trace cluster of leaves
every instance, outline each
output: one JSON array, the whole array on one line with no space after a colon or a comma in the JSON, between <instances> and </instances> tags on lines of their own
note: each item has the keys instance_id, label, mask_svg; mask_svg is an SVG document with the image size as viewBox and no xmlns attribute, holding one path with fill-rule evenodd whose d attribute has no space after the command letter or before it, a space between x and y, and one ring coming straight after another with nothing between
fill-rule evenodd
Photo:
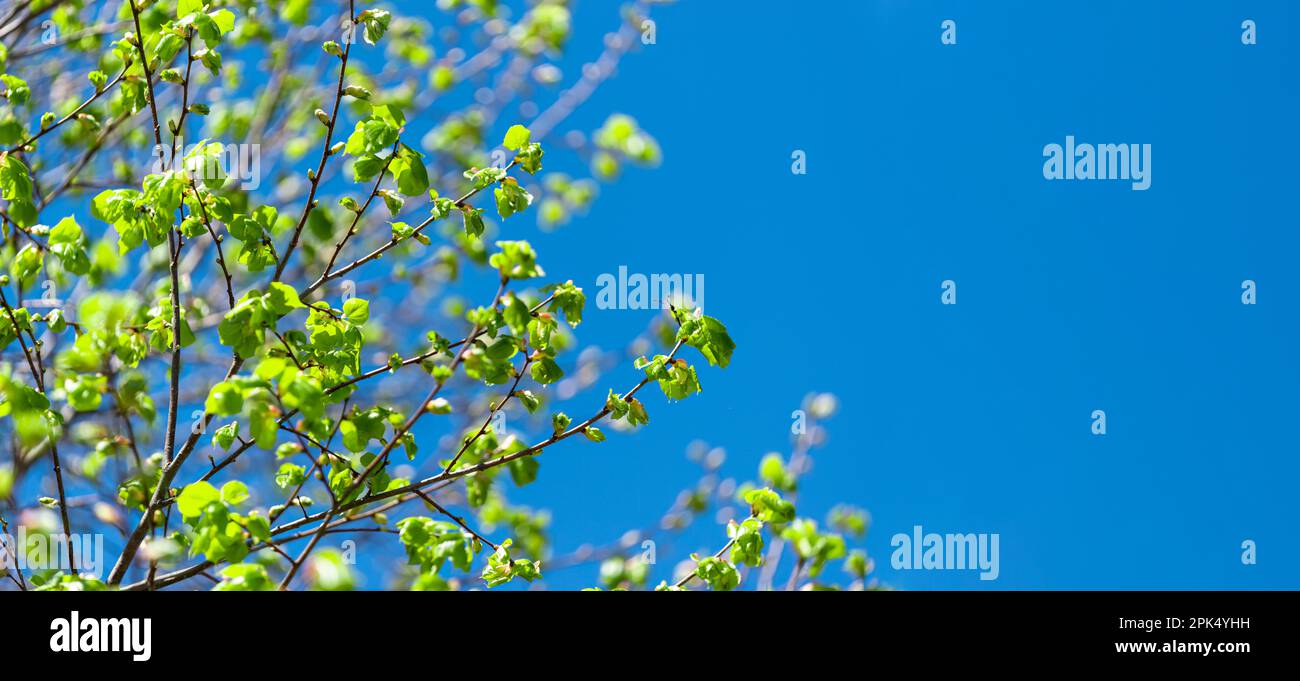
<instances>
[{"instance_id":1,"label":"cluster of leaves","mask_svg":"<svg viewBox=\"0 0 1300 681\"><path fill-rule=\"evenodd\" d=\"M525 125L512 125L496 138L481 107L450 112L421 139L410 131L432 102L473 74L429 44L431 25L381 8L323 7L300 0L263 5L252 0L123 1L113 22L96 24L82 3L32 3L23 16L34 19L46 12L66 41L62 71L88 73L74 88L44 86L61 75L30 67L0 36L0 270L0 351L0 421L13 431L13 458L0 466L0 499L21 509L22 478L49 453L60 496L39 499L44 519L59 513L63 531L89 520L126 529L126 548L104 583L77 575L43 574L31 584L38 588L163 587L186 581L198 560L216 565L217 590L259 590L290 586L301 568L314 588L347 589L358 582L347 558L315 542L324 532L368 529L405 551L409 567L393 584L425 590L535 582L549 551L546 513L509 503L509 488L532 484L540 474L539 454L576 434L595 444L606 440L602 419L632 429L650 422L645 387L653 382L670 402L702 391L688 348L718 369L729 366L736 346L722 322L693 310L674 309L664 352L634 361L640 381L622 392L609 388L591 416L577 419L552 408L560 381L592 381L590 366L572 358L587 296L573 281L550 280L532 243L503 234L531 212L542 225L558 225L592 205L594 182L550 171L541 140ZM713 588L736 588L742 568L762 564L765 529L792 543L812 578L845 551L778 496L793 485L769 480L768 488L745 490L752 517L728 525L729 553L700 559L695 575ZM514 16L494 2L445 3L504 38L541 86L555 84L550 62L571 37L567 1L538 0ZM591 136L591 173L602 181L616 177L624 164L655 165L659 144L629 116L615 114ZM472 266L499 282L499 293L479 308L447 296L441 333L403 315L394 289L441 293ZM283 36L315 21L332 31L342 10L347 21L337 39L309 47L339 77L322 78ZM260 192L225 163L231 145L266 142L268 191ZM601 570L606 585L646 584L646 566L627 560ZM492 419L511 408L545 433L530 445L524 430L498 430ZM421 75L430 87L390 81L366 66L380 60ZM68 506L65 487L104 498L91 515ZM427 417L453 435L440 443L416 438L416 422ZM355 276L392 263L371 286L379 295L357 295ZM423 502L426 513L389 522L387 511ZM85 199L46 225L56 197ZM40 287L65 293L32 306L26 294ZM270 68L270 79L247 79L249 64ZM89 167L97 179L91 192L79 175ZM304 169L303 157L316 148L320 160ZM137 159L149 149L154 163L143 169ZM421 466L442 472L415 480Z\"/></svg>"},{"instance_id":2,"label":"cluster of leaves","mask_svg":"<svg viewBox=\"0 0 1300 681\"><path fill-rule=\"evenodd\" d=\"M419 574L412 586L413 591L446 590L450 588L446 579L439 574L445 563L462 572L470 572L475 557L484 550L481 541L452 522L436 521L428 517L412 516L398 522L399 538L412 565L418 566Z\"/></svg>"},{"instance_id":3,"label":"cluster of leaves","mask_svg":"<svg viewBox=\"0 0 1300 681\"><path fill-rule=\"evenodd\" d=\"M848 552L843 534L819 530L816 520L797 517L794 505L769 487L745 489L738 496L749 507L750 515L741 520L729 521L726 528L727 542L715 555L701 557L693 553L694 569L676 583L661 582L656 590L683 590L696 578L710 590L727 591L739 588L743 582L742 569L764 567L766 559L764 530L788 544L794 550L795 562L789 583L791 587L807 579L806 588L834 588L817 580L829 562L845 559L844 570L853 577L855 586L862 587L871 569L870 562L862 550ZM856 536L861 537L865 530L864 525Z\"/></svg>"},{"instance_id":4,"label":"cluster of leaves","mask_svg":"<svg viewBox=\"0 0 1300 681\"><path fill-rule=\"evenodd\" d=\"M176 507L185 523L193 529L193 533L178 533L174 535L183 545L188 544L190 556L203 555L206 560L215 563L227 562L238 563L248 554L248 541L253 540L262 542L271 540L269 520L254 511L244 516L231 510L249 499L249 491L245 484L235 479L224 484L220 490L209 483L201 481L187 486L177 497Z\"/></svg>"},{"instance_id":5,"label":"cluster of leaves","mask_svg":"<svg viewBox=\"0 0 1300 681\"><path fill-rule=\"evenodd\" d=\"M705 513L716 490L721 513L734 517L725 526L725 544L710 554L692 554L689 560L678 564L675 581L661 580L654 589L667 591L686 590L697 586L720 591L776 588L817 590L881 588L871 575L875 567L864 550L849 545L864 540L870 520L864 509L842 504L833 507L824 526L811 518L799 515L793 502L801 475L808 470L811 449L823 443L825 435L817 421L833 414L835 399L827 394L811 396L803 407L813 420L794 438L795 452L788 462L775 452L762 457L756 482L739 483L733 493L716 484L717 468L725 457L720 449L698 454L707 471L698 488L680 494L675 510L660 521L661 528L685 529L691 518ZM612 553L601 563L599 577L601 588L619 590L648 588L653 557L625 554L636 543L627 541L612 549ZM827 576L826 567L837 562L849 579L844 585ZM775 577L783 558L789 574L779 581Z\"/></svg>"}]
</instances>

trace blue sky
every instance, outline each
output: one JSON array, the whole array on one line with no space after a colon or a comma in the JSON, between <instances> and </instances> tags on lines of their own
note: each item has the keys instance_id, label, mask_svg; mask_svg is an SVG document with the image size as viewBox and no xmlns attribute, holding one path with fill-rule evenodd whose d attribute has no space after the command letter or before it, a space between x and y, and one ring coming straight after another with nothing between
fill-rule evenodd
<instances>
[{"instance_id":1,"label":"blue sky","mask_svg":"<svg viewBox=\"0 0 1300 681\"><path fill-rule=\"evenodd\" d=\"M728 450L724 475L751 480L766 451L789 452L790 414L810 391L835 393L841 405L800 493L800 513L821 520L837 502L864 506L874 518L865 544L882 583L906 589L1121 588L1296 588L1300 556L1295 529L1300 388L1300 303L1290 290L1299 244L1293 212L1298 11L1286 2L1197 3L847 2L814 11L807 4L686 1L655 8L657 42L623 59L617 74L556 132L597 129L611 111L630 113L663 147L663 164L654 170L631 169L602 189L590 213L548 233L526 218L507 223L507 237L530 239L552 278L573 280L589 292L581 342L617 350L646 328L649 311L596 309L597 277L619 271L704 275L707 311L726 322L739 348L726 371L699 364L704 393L669 405L653 387L642 394L653 420L635 433L613 433L603 445L572 441L543 454L538 482L509 494L512 501L550 509L557 554L587 542L601 545L655 521L699 473L683 452L696 438ZM1127 182L1049 182L1042 177L1043 147L1069 135L1081 142L1151 144L1153 181L1147 191L1131 191ZM890 568L890 537L916 525L937 533L998 533L1001 547L999 579L984 583L971 571L898 571ZM600 51L599 37L617 27L612 5L588 0L577 2L565 82ZM710 514L660 548L652 585L691 551L714 551L726 538ZM640 376L628 363L563 408L576 418L600 408L606 388L624 390ZM552 587L594 585L596 565L547 573ZM579 160L556 149L547 154L547 169L586 173ZM463 293L478 305L492 292L490 277L471 277ZM1247 538L1258 544L1258 565L1242 565L1240 545ZM1258 282L1258 305L1241 305L1241 282ZM1258 23L1258 45L1241 44L1242 20ZM944 280L957 282L958 305L939 303ZM957 45L940 44L941 23L957 22ZM807 153L807 175L790 173L793 151ZM1106 411L1107 434L1091 434L1091 413ZM435 121L411 121L420 135Z\"/></svg>"},{"instance_id":2,"label":"blue sky","mask_svg":"<svg viewBox=\"0 0 1300 681\"><path fill-rule=\"evenodd\" d=\"M903 588L1245 588L1296 587L1295 494L1298 410L1297 301L1288 291L1298 244L1292 207L1295 148L1297 12L1285 3L1023 3L863 2L823 11L776 3L748 12L727 3L683 2L657 10L657 44L630 58L571 123L592 130L610 109L631 112L663 144L664 164L606 187L589 217L534 240L550 269L587 283L623 264L633 271L704 273L708 311L727 322L739 348L729 370L703 369L704 394L673 406L651 397L652 427L613 438L602 450L582 447L545 455L540 482L514 496L551 507L558 548L608 540L655 518L695 473L680 452L696 436L728 449L727 473L750 478L763 452L788 448L789 413L810 390L835 392L842 406L801 494L801 511L818 518L841 500L869 508L874 522L866 544L883 582ZM973 572L895 571L889 567L889 537L920 523L927 531L1000 533L1001 576L981 583ZM1047 182L1042 175L1042 147L1070 135L1087 142L1152 144L1152 187L1142 193L1121 182ZM614 348L646 323L638 311L591 311L582 339ZM577 34L608 30L608 12L586 1L575 16ZM721 530L705 522L673 545L687 551L717 546ZM940 281L958 282L958 305L940 305ZM1241 305L1242 280L1258 281L1258 305ZM958 44L940 45L940 22L957 21ZM1240 23L1257 21L1259 44L1242 45ZM1257 541L1258 565L1242 565L1240 543ZM791 175L790 154L807 151L808 174ZM1107 435L1090 434L1094 409L1107 412ZM594 577L576 569L556 582L578 585Z\"/></svg>"}]
</instances>

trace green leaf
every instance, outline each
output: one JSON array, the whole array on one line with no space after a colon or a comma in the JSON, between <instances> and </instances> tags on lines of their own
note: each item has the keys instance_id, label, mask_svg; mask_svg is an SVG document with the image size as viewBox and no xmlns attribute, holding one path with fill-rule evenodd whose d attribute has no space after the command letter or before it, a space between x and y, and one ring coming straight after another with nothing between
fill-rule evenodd
<instances>
[{"instance_id":1,"label":"green leaf","mask_svg":"<svg viewBox=\"0 0 1300 681\"><path fill-rule=\"evenodd\" d=\"M522 487L536 480L538 470L540 466L540 462L534 457L530 456L526 456L511 461L507 464L512 480L516 486Z\"/></svg>"},{"instance_id":2,"label":"green leaf","mask_svg":"<svg viewBox=\"0 0 1300 681\"><path fill-rule=\"evenodd\" d=\"M503 219L524 211L531 203L533 199L532 195L519 185L515 178L504 178L494 191L497 208L500 215Z\"/></svg>"},{"instance_id":3,"label":"green leaf","mask_svg":"<svg viewBox=\"0 0 1300 681\"><path fill-rule=\"evenodd\" d=\"M24 287L31 287L34 283L37 275L43 267L43 260L40 249L29 243L19 251L10 265L10 275L18 283Z\"/></svg>"},{"instance_id":4,"label":"green leaf","mask_svg":"<svg viewBox=\"0 0 1300 681\"><path fill-rule=\"evenodd\" d=\"M210 390L205 405L205 410L209 413L225 416L235 415L241 411L243 404L243 394L241 389L232 383L223 381L213 386Z\"/></svg>"},{"instance_id":5,"label":"green leaf","mask_svg":"<svg viewBox=\"0 0 1300 681\"><path fill-rule=\"evenodd\" d=\"M343 313L345 318L351 323L355 325L364 325L369 319L369 301L359 298L354 297L348 299L343 306Z\"/></svg>"},{"instance_id":6,"label":"green leaf","mask_svg":"<svg viewBox=\"0 0 1300 681\"><path fill-rule=\"evenodd\" d=\"M210 483L200 481L187 486L183 489L177 499L177 507L183 517L187 519L199 517L208 505L221 500L221 493Z\"/></svg>"},{"instance_id":7,"label":"green leaf","mask_svg":"<svg viewBox=\"0 0 1300 681\"><path fill-rule=\"evenodd\" d=\"M239 426L239 422L235 421L217 429L214 433L212 440L213 445L223 450L227 450L230 448L238 434Z\"/></svg>"},{"instance_id":8,"label":"green leaf","mask_svg":"<svg viewBox=\"0 0 1300 681\"><path fill-rule=\"evenodd\" d=\"M585 295L582 288L576 286L570 280L562 284L544 288L543 291L550 290L553 296L548 308L553 312L558 310L563 314L568 324L575 328L581 323L583 310L585 303Z\"/></svg>"},{"instance_id":9,"label":"green leaf","mask_svg":"<svg viewBox=\"0 0 1300 681\"><path fill-rule=\"evenodd\" d=\"M96 411L101 405L103 394L106 390L107 378L98 374L79 374L64 381L64 388L69 405L79 412Z\"/></svg>"},{"instance_id":10,"label":"green leaf","mask_svg":"<svg viewBox=\"0 0 1300 681\"><path fill-rule=\"evenodd\" d=\"M209 17L211 17L222 34L227 33L233 30L235 25L235 16L230 10L224 9L220 9L209 13Z\"/></svg>"},{"instance_id":11,"label":"green leaf","mask_svg":"<svg viewBox=\"0 0 1300 681\"><path fill-rule=\"evenodd\" d=\"M544 276L544 272L536 261L536 253L527 241L497 241L495 245L502 250L489 257L489 264L511 279L523 279Z\"/></svg>"},{"instance_id":12,"label":"green leaf","mask_svg":"<svg viewBox=\"0 0 1300 681\"><path fill-rule=\"evenodd\" d=\"M649 420L648 415L643 403L636 398L632 398L629 402L628 423L633 426L637 426L647 424Z\"/></svg>"},{"instance_id":13,"label":"green leaf","mask_svg":"<svg viewBox=\"0 0 1300 681\"><path fill-rule=\"evenodd\" d=\"M391 21L391 15L388 11L377 9L367 9L357 16L364 27L363 38L367 44L375 45L383 37Z\"/></svg>"},{"instance_id":14,"label":"green leaf","mask_svg":"<svg viewBox=\"0 0 1300 681\"><path fill-rule=\"evenodd\" d=\"M510 294L502 311L503 318L514 334L522 335L527 332L532 316L528 306L516 295Z\"/></svg>"},{"instance_id":15,"label":"green leaf","mask_svg":"<svg viewBox=\"0 0 1300 681\"><path fill-rule=\"evenodd\" d=\"M371 440L377 440L383 437L390 411L377 407L366 410L355 410L350 417L342 421L340 425L340 431L345 447L350 451L355 453L364 451Z\"/></svg>"},{"instance_id":16,"label":"green leaf","mask_svg":"<svg viewBox=\"0 0 1300 681\"><path fill-rule=\"evenodd\" d=\"M751 506L752 515L765 523L787 523L793 520L795 516L795 508L793 504L781 498L779 494L769 488L764 488L747 491L743 496L744 501Z\"/></svg>"},{"instance_id":17,"label":"green leaf","mask_svg":"<svg viewBox=\"0 0 1300 681\"><path fill-rule=\"evenodd\" d=\"M658 378L658 385L669 400L679 400L701 391L701 389L695 369L683 360L677 359L660 365L663 370Z\"/></svg>"},{"instance_id":18,"label":"green leaf","mask_svg":"<svg viewBox=\"0 0 1300 681\"><path fill-rule=\"evenodd\" d=\"M514 393L515 397L521 402L529 413L535 413L540 407L541 401L531 390L519 390Z\"/></svg>"},{"instance_id":19,"label":"green leaf","mask_svg":"<svg viewBox=\"0 0 1300 681\"><path fill-rule=\"evenodd\" d=\"M299 410L308 420L314 420L322 417L324 408L324 392L319 380L311 375L295 373L286 388L285 379L281 380L280 389L281 400L286 408Z\"/></svg>"},{"instance_id":20,"label":"green leaf","mask_svg":"<svg viewBox=\"0 0 1300 681\"><path fill-rule=\"evenodd\" d=\"M154 56L162 63L167 63L171 61L185 44L185 40L181 36L174 33L169 32L162 35L154 49Z\"/></svg>"},{"instance_id":21,"label":"green leaf","mask_svg":"<svg viewBox=\"0 0 1300 681\"><path fill-rule=\"evenodd\" d=\"M480 190L504 179L507 175L505 169L494 167L488 167L484 168L472 168L463 173L464 177L469 180L472 187L476 190Z\"/></svg>"},{"instance_id":22,"label":"green leaf","mask_svg":"<svg viewBox=\"0 0 1300 681\"><path fill-rule=\"evenodd\" d=\"M541 313L535 318L530 318L526 325L528 333L528 343L535 349L549 355L554 353L552 349L552 340L557 323L549 313Z\"/></svg>"},{"instance_id":23,"label":"green leaf","mask_svg":"<svg viewBox=\"0 0 1300 681\"><path fill-rule=\"evenodd\" d=\"M545 385L553 383L563 377L564 373L557 363L549 357L543 357L530 366L530 374L532 378L540 384Z\"/></svg>"},{"instance_id":24,"label":"green leaf","mask_svg":"<svg viewBox=\"0 0 1300 681\"><path fill-rule=\"evenodd\" d=\"M280 466L275 476L275 484L281 489L288 489L293 488L302 483L306 478L304 466L286 462Z\"/></svg>"},{"instance_id":25,"label":"green leaf","mask_svg":"<svg viewBox=\"0 0 1300 681\"><path fill-rule=\"evenodd\" d=\"M610 388L606 401L605 408L610 412L612 420L617 420L622 418L627 415L630 409L629 403L624 400Z\"/></svg>"},{"instance_id":26,"label":"green leaf","mask_svg":"<svg viewBox=\"0 0 1300 681\"><path fill-rule=\"evenodd\" d=\"M102 92L108 81L108 77L104 72L96 70L89 73L87 77L94 87L96 92ZM53 124L53 116L52 112L46 112L49 117L48 122L45 120L42 121L42 128L47 128Z\"/></svg>"},{"instance_id":27,"label":"green leaf","mask_svg":"<svg viewBox=\"0 0 1300 681\"><path fill-rule=\"evenodd\" d=\"M378 118L393 128L399 129L405 126L406 120L402 111L397 106L390 104L385 104L381 105L372 105L371 110L372 117Z\"/></svg>"},{"instance_id":28,"label":"green leaf","mask_svg":"<svg viewBox=\"0 0 1300 681\"><path fill-rule=\"evenodd\" d=\"M518 577L530 582L540 578L541 574L540 562L524 560L511 560L508 550L513 540L507 539L498 545L497 550L488 558L488 562L480 575L487 587L491 588L505 584Z\"/></svg>"},{"instance_id":29,"label":"green leaf","mask_svg":"<svg viewBox=\"0 0 1300 681\"><path fill-rule=\"evenodd\" d=\"M700 319L685 318L677 334L677 340L684 340L686 344L699 350L712 365L724 368L728 366L735 346L724 325L715 318L703 315ZM686 313L679 311L684 318Z\"/></svg>"},{"instance_id":30,"label":"green leaf","mask_svg":"<svg viewBox=\"0 0 1300 681\"><path fill-rule=\"evenodd\" d=\"M727 530L729 539L733 540L729 556L733 563L746 565L752 567L760 567L763 563L763 550L764 546L761 531L763 526L761 521L755 518L749 518L738 524L733 520L728 523Z\"/></svg>"},{"instance_id":31,"label":"green leaf","mask_svg":"<svg viewBox=\"0 0 1300 681\"><path fill-rule=\"evenodd\" d=\"M220 573L223 579L220 583L213 587L213 591L273 591L276 587L263 565L241 563L226 567Z\"/></svg>"},{"instance_id":32,"label":"green leaf","mask_svg":"<svg viewBox=\"0 0 1300 681\"><path fill-rule=\"evenodd\" d=\"M354 181L359 182L369 180L377 175L384 168L384 160L374 155L369 155L358 158L353 164L353 173Z\"/></svg>"},{"instance_id":33,"label":"green leaf","mask_svg":"<svg viewBox=\"0 0 1300 681\"><path fill-rule=\"evenodd\" d=\"M482 217L482 210L474 208L470 206L462 206L463 226L465 234L470 237L477 238L483 234L485 227Z\"/></svg>"},{"instance_id":34,"label":"green leaf","mask_svg":"<svg viewBox=\"0 0 1300 681\"><path fill-rule=\"evenodd\" d=\"M345 146L345 151L348 155L357 157L374 155L389 148L397 141L399 134L399 128L383 118L373 116L357 123ZM355 89L369 95L364 89L353 86L348 89Z\"/></svg>"},{"instance_id":35,"label":"green leaf","mask_svg":"<svg viewBox=\"0 0 1300 681\"><path fill-rule=\"evenodd\" d=\"M67 329L67 322L63 310L59 309L52 309L45 317L48 329L55 334L61 334Z\"/></svg>"},{"instance_id":36,"label":"green leaf","mask_svg":"<svg viewBox=\"0 0 1300 681\"><path fill-rule=\"evenodd\" d=\"M503 145L507 150L518 150L529 142L531 134L530 130L526 127L522 125L512 125L505 135Z\"/></svg>"},{"instance_id":37,"label":"green leaf","mask_svg":"<svg viewBox=\"0 0 1300 681\"><path fill-rule=\"evenodd\" d=\"M226 504L235 505L239 504L248 499L249 495L249 491L246 485L242 482L236 480L225 483L220 490L221 497L221 501Z\"/></svg>"},{"instance_id":38,"label":"green leaf","mask_svg":"<svg viewBox=\"0 0 1300 681\"><path fill-rule=\"evenodd\" d=\"M429 190L429 182L427 170L422 160L422 154L405 145L401 145L396 156L390 164L390 170L396 180L398 191L407 196L414 196L422 194Z\"/></svg>"},{"instance_id":39,"label":"green leaf","mask_svg":"<svg viewBox=\"0 0 1300 681\"><path fill-rule=\"evenodd\" d=\"M214 50L207 49L199 52L195 55L204 66L208 69L211 74L215 76L219 75L222 68L222 58L220 53Z\"/></svg>"},{"instance_id":40,"label":"green leaf","mask_svg":"<svg viewBox=\"0 0 1300 681\"><path fill-rule=\"evenodd\" d=\"M51 252L59 258L64 268L69 272L76 275L85 275L90 269L90 262L87 251L88 241L81 228L71 216L61 220L50 231L48 238Z\"/></svg>"},{"instance_id":41,"label":"green leaf","mask_svg":"<svg viewBox=\"0 0 1300 681\"><path fill-rule=\"evenodd\" d=\"M182 18L199 11L203 10L204 0L178 0L177 7L176 18Z\"/></svg>"},{"instance_id":42,"label":"green leaf","mask_svg":"<svg viewBox=\"0 0 1300 681\"><path fill-rule=\"evenodd\" d=\"M438 397L431 401L426 405L426 409L429 413L438 414L448 414L452 412L452 406L446 398Z\"/></svg>"},{"instance_id":43,"label":"green leaf","mask_svg":"<svg viewBox=\"0 0 1300 681\"><path fill-rule=\"evenodd\" d=\"M295 289L281 282L272 282L267 292L263 297L267 308L271 311L280 316L287 314L294 309L305 307L299 298Z\"/></svg>"},{"instance_id":44,"label":"green leaf","mask_svg":"<svg viewBox=\"0 0 1300 681\"><path fill-rule=\"evenodd\" d=\"M265 542L271 539L271 531L270 524L268 519L259 515L255 511L247 518L244 523L250 534L255 540Z\"/></svg>"},{"instance_id":45,"label":"green leaf","mask_svg":"<svg viewBox=\"0 0 1300 681\"><path fill-rule=\"evenodd\" d=\"M536 143L531 143L519 150L515 157L521 169L533 176L542 169L542 160L544 153L540 144Z\"/></svg>"},{"instance_id":46,"label":"green leaf","mask_svg":"<svg viewBox=\"0 0 1300 681\"><path fill-rule=\"evenodd\" d=\"M5 95L14 106L23 106L30 99L31 91L26 81L16 76L9 74L0 75L0 79L5 85L7 89Z\"/></svg>"},{"instance_id":47,"label":"green leaf","mask_svg":"<svg viewBox=\"0 0 1300 681\"><path fill-rule=\"evenodd\" d=\"M382 197L387 208L392 216L397 216L401 211L406 200L398 193L388 189L382 189L377 193Z\"/></svg>"},{"instance_id":48,"label":"green leaf","mask_svg":"<svg viewBox=\"0 0 1300 681\"><path fill-rule=\"evenodd\" d=\"M6 155L0 161L0 197L9 202L7 208L10 219L24 227L29 227L36 223L37 213L33 198L33 184L28 168L17 155ZM9 76L0 76L0 78L9 78Z\"/></svg>"},{"instance_id":49,"label":"green leaf","mask_svg":"<svg viewBox=\"0 0 1300 681\"><path fill-rule=\"evenodd\" d=\"M723 559L714 557L707 557L698 562L695 574L708 585L711 590L718 591L732 591L740 585L740 576L734 565Z\"/></svg>"},{"instance_id":50,"label":"green leaf","mask_svg":"<svg viewBox=\"0 0 1300 681\"><path fill-rule=\"evenodd\" d=\"M853 550L848 553L843 567L844 571L858 580L862 580L872 571L873 563L868 557L865 551L859 550Z\"/></svg>"},{"instance_id":51,"label":"green leaf","mask_svg":"<svg viewBox=\"0 0 1300 681\"><path fill-rule=\"evenodd\" d=\"M774 452L768 454L761 460L759 468L759 476L764 482L782 492L795 492L797 484L797 478L791 471L787 469L780 455Z\"/></svg>"},{"instance_id":52,"label":"green leaf","mask_svg":"<svg viewBox=\"0 0 1300 681\"><path fill-rule=\"evenodd\" d=\"M828 561L839 559L845 557L846 547L843 538L837 534L820 532L815 521L807 519L798 519L791 523L781 531L781 537L789 542L802 562L808 563L807 575L811 578L817 577L821 572Z\"/></svg>"}]
</instances>

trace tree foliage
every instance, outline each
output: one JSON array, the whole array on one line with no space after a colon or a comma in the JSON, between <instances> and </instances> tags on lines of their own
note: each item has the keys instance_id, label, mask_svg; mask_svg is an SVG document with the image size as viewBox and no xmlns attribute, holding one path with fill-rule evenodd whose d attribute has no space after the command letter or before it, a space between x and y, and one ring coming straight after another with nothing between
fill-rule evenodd
<instances>
[{"instance_id":1,"label":"tree foliage","mask_svg":"<svg viewBox=\"0 0 1300 681\"><path fill-rule=\"evenodd\" d=\"M598 559L604 588L646 588L650 565L621 544L578 558L551 555L546 514L509 503L509 490L538 479L541 454L557 445L598 447L619 432L648 426L655 402L686 400L731 363L736 347L723 321L683 307L656 318L636 347L663 346L622 364L625 385L593 397L592 413L572 417L552 408L556 392L584 390L605 368L575 351L587 296L581 287L543 267L541 254L518 236L523 215L552 230L591 205L598 181L612 181L624 167L657 164L658 143L629 116L614 113L601 128L558 150L589 162L590 179L550 171L551 132L575 104L565 96L540 114L533 102L555 87L571 27L564 0L540 0L511 7L481 0L441 0L441 25L376 4L236 0L138 0L103 4L75 0L21 5L0 37L0 195L4 242L0 250L0 422L11 450L0 471L5 531L13 517L34 533L117 532L123 548L103 579L55 569L5 575L16 589L199 587L221 590L348 589L359 583L350 559L320 540L329 534L389 543L408 559L382 586L429 590L543 582L551 557L562 565ZM797 436L795 459L765 458L758 482L730 490L716 484L717 462L658 530L677 531L716 500L740 511L719 533L717 553L694 557L664 589L734 589L792 548L790 587L815 582L829 561L844 559L853 585L864 586L871 566L863 554L847 552L841 532L865 533L862 513L842 510L830 532L797 515L791 499L818 429ZM605 54L615 61L633 47L649 2L626 7ZM27 489L56 488L58 497L27 498ZM498 428L498 419L509 412L523 427ZM477 289L478 305L459 295Z\"/></svg>"}]
</instances>

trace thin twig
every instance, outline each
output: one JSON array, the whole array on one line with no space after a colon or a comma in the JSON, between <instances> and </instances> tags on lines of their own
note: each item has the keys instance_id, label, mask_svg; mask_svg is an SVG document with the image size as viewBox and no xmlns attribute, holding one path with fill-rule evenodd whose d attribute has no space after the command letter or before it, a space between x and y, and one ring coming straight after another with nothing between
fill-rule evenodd
<instances>
[{"instance_id":1,"label":"thin twig","mask_svg":"<svg viewBox=\"0 0 1300 681\"><path fill-rule=\"evenodd\" d=\"M395 237L366 255L332 272L328 271L306 288L299 292L299 297L304 298L324 284L345 274L379 257L405 239L413 238L436 220L431 216L412 229L412 233L403 239ZM486 187L472 188L453 203L456 208L463 208L466 203ZM512 160L504 170L508 171L517 164L518 160Z\"/></svg>"},{"instance_id":2,"label":"thin twig","mask_svg":"<svg viewBox=\"0 0 1300 681\"><path fill-rule=\"evenodd\" d=\"M477 539L491 547L495 551L498 546L474 530L460 517L453 514L437 502L431 497L421 491L417 491L414 493L441 513L451 519L457 524Z\"/></svg>"},{"instance_id":3,"label":"thin twig","mask_svg":"<svg viewBox=\"0 0 1300 681\"><path fill-rule=\"evenodd\" d=\"M114 80L109 83L102 89L97 91L74 110L48 127L44 127L36 134L11 148L9 154L25 150L29 145L33 144L48 133L57 129L65 123L78 115L101 96L109 91L124 79L130 66L126 65Z\"/></svg>"},{"instance_id":4,"label":"thin twig","mask_svg":"<svg viewBox=\"0 0 1300 681\"><path fill-rule=\"evenodd\" d=\"M65 487L57 445L57 439L51 426L48 437L58 496L58 500L66 545L69 570L76 570L70 521L66 499ZM0 301L13 327L13 331L19 342L40 393L46 395L44 369L40 359L40 351L33 336L33 348L29 349L23 337L24 329L19 325L14 311L0 287ZM33 362L33 350L37 356Z\"/></svg>"},{"instance_id":5,"label":"thin twig","mask_svg":"<svg viewBox=\"0 0 1300 681\"><path fill-rule=\"evenodd\" d=\"M337 124L340 102L344 95L346 70L351 48L354 40L348 39L345 43L341 60L339 75L332 111L330 115L321 155L315 174L310 181L310 187L303 212L295 228L290 241L283 255L279 260L271 281L276 282L280 280L292 254L298 243L311 211L316 207L315 195L322 179L326 163L331 154L332 135ZM348 1L348 21L353 22L355 15L353 0Z\"/></svg>"}]
</instances>

